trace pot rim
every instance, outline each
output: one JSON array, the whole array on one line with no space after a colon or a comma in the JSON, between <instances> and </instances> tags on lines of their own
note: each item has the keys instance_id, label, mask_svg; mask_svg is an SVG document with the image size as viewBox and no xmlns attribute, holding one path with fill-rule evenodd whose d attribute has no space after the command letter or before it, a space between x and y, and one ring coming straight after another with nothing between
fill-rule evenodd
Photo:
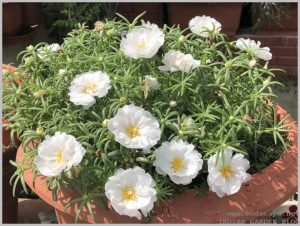
<instances>
[{"instance_id":1,"label":"pot rim","mask_svg":"<svg viewBox=\"0 0 300 226\"><path fill-rule=\"evenodd\" d=\"M278 159L261 171L256 173L251 176L251 180L242 185L241 189L235 194L227 197L219 198L214 192L208 192L207 195L199 197L193 188L187 191L173 196L163 204L153 209L154 215L152 219L152 223L209 223L248 222L254 219L262 218L265 219L269 217L272 210L284 202L296 192L298 183L297 166L298 145L297 136L297 124L295 123L288 127L296 132L289 132L288 138L292 143L284 152L283 156ZM59 212L69 215L75 216L76 211L79 207L78 203L68 208L64 212L64 205L71 199L78 197L65 189L58 193L57 201L52 200L51 191L45 186L47 177L41 176L36 177L35 182L35 189L33 186L33 174L32 170L26 170L24 174L24 178L29 187L45 201ZM93 204L92 208L95 214L95 221L90 217L86 208L84 208L80 216L81 222L114 223L140 223L137 219L126 216L121 216L117 213L109 205L109 212ZM277 113L282 119L287 113L283 108L277 105ZM16 160L21 161L23 152L21 145L18 150ZM294 121L291 115L285 123Z\"/></svg>"}]
</instances>

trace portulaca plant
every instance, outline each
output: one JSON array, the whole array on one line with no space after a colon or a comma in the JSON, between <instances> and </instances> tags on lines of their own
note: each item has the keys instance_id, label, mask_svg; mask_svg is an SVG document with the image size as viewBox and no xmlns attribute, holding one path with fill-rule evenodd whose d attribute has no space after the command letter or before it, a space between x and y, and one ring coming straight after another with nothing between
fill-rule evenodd
<instances>
[{"instance_id":1,"label":"portulaca plant","mask_svg":"<svg viewBox=\"0 0 300 226\"><path fill-rule=\"evenodd\" d=\"M141 14L132 23L120 15L123 20L106 21L93 30L81 25L67 36L61 45L42 43L29 47L21 53L22 63L12 75L6 72L3 96L3 116L10 119L11 138L16 134L22 142L25 153L24 161L28 159L32 160L30 167L35 174L49 177L48 187L53 191L54 200L62 185L79 194L80 198L71 201L66 207L81 201L79 212L86 205L92 217L91 203L105 207L109 201L117 213L141 219L143 215L149 218L152 208L171 196L186 189L194 188L200 195L209 190L221 198L238 192L242 184L251 179L251 175L270 164L281 155L287 144L287 125L276 116L276 104L273 99L272 86L280 83L273 80L276 69L268 69L268 61L273 59L269 47L262 47L260 42L242 38L231 42L221 31L221 24L211 17L205 16L192 18L188 29L182 30L177 26L160 28L149 22L139 22ZM14 178L22 180L23 169L22 164L14 163L17 168ZM16 84L16 79L22 80L22 85Z\"/></svg>"}]
</instances>

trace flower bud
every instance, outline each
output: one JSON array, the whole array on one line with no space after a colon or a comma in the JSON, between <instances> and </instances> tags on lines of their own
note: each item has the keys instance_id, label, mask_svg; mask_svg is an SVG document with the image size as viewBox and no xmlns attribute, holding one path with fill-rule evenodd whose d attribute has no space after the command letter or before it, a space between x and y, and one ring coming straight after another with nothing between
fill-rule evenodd
<instances>
[{"instance_id":1,"label":"flower bud","mask_svg":"<svg viewBox=\"0 0 300 226\"><path fill-rule=\"evenodd\" d=\"M63 69L59 69L59 73L58 71L59 76L64 76L67 72L67 70Z\"/></svg>"},{"instance_id":2,"label":"flower bud","mask_svg":"<svg viewBox=\"0 0 300 226\"><path fill-rule=\"evenodd\" d=\"M125 103L127 100L127 98L123 96L121 97L120 98L120 102Z\"/></svg>"},{"instance_id":3,"label":"flower bud","mask_svg":"<svg viewBox=\"0 0 300 226\"><path fill-rule=\"evenodd\" d=\"M67 57L67 63L70 64L72 63L72 59L68 56Z\"/></svg>"},{"instance_id":4,"label":"flower bud","mask_svg":"<svg viewBox=\"0 0 300 226\"><path fill-rule=\"evenodd\" d=\"M19 87L16 92L17 95L21 94L21 88Z\"/></svg>"},{"instance_id":5,"label":"flower bud","mask_svg":"<svg viewBox=\"0 0 300 226\"><path fill-rule=\"evenodd\" d=\"M30 45L26 47L26 50L30 51L34 51L35 50L34 46Z\"/></svg>"},{"instance_id":6,"label":"flower bud","mask_svg":"<svg viewBox=\"0 0 300 226\"><path fill-rule=\"evenodd\" d=\"M33 93L33 95L34 97L38 98L42 97L45 93L44 90L40 90Z\"/></svg>"},{"instance_id":7,"label":"flower bud","mask_svg":"<svg viewBox=\"0 0 300 226\"><path fill-rule=\"evenodd\" d=\"M230 116L229 119L230 121L234 121L235 117L234 116Z\"/></svg>"},{"instance_id":8,"label":"flower bud","mask_svg":"<svg viewBox=\"0 0 300 226\"><path fill-rule=\"evenodd\" d=\"M98 59L98 62L102 63L104 59L103 58L101 55Z\"/></svg>"},{"instance_id":9,"label":"flower bud","mask_svg":"<svg viewBox=\"0 0 300 226\"><path fill-rule=\"evenodd\" d=\"M190 117L186 117L186 119L185 117L182 123L181 122L181 127L189 127L193 125L194 124L194 120Z\"/></svg>"},{"instance_id":10,"label":"flower bud","mask_svg":"<svg viewBox=\"0 0 300 226\"><path fill-rule=\"evenodd\" d=\"M225 63L225 67L228 68L232 66L233 62L230 60Z\"/></svg>"},{"instance_id":11,"label":"flower bud","mask_svg":"<svg viewBox=\"0 0 300 226\"><path fill-rule=\"evenodd\" d=\"M103 120L102 125L103 127L107 127L107 125L109 121L110 120L107 119Z\"/></svg>"},{"instance_id":12,"label":"flower bud","mask_svg":"<svg viewBox=\"0 0 300 226\"><path fill-rule=\"evenodd\" d=\"M24 62L26 64L30 64L33 60L31 56L29 57L25 57Z\"/></svg>"},{"instance_id":13,"label":"flower bud","mask_svg":"<svg viewBox=\"0 0 300 226\"><path fill-rule=\"evenodd\" d=\"M268 69L269 60L268 62L267 60L263 68L266 69Z\"/></svg>"},{"instance_id":14,"label":"flower bud","mask_svg":"<svg viewBox=\"0 0 300 226\"><path fill-rule=\"evenodd\" d=\"M256 64L257 61L255 59L251 59L253 60L250 60L248 65L249 65L250 68L253 68Z\"/></svg>"},{"instance_id":15,"label":"flower bud","mask_svg":"<svg viewBox=\"0 0 300 226\"><path fill-rule=\"evenodd\" d=\"M79 166L77 166L73 168L74 172L74 175L76 179L80 174L81 172L81 167Z\"/></svg>"},{"instance_id":16,"label":"flower bud","mask_svg":"<svg viewBox=\"0 0 300 226\"><path fill-rule=\"evenodd\" d=\"M134 24L129 24L128 28L129 26L129 29L133 29L135 27Z\"/></svg>"},{"instance_id":17,"label":"flower bud","mask_svg":"<svg viewBox=\"0 0 300 226\"><path fill-rule=\"evenodd\" d=\"M45 131L44 130L42 127L38 127L36 130L36 133L40 135L41 134Z\"/></svg>"},{"instance_id":18,"label":"flower bud","mask_svg":"<svg viewBox=\"0 0 300 226\"><path fill-rule=\"evenodd\" d=\"M6 69L3 69L2 72L3 77L4 76L8 76L10 73L10 71Z\"/></svg>"},{"instance_id":19,"label":"flower bud","mask_svg":"<svg viewBox=\"0 0 300 226\"><path fill-rule=\"evenodd\" d=\"M175 107L177 105L176 101L170 101L169 104L170 107Z\"/></svg>"},{"instance_id":20,"label":"flower bud","mask_svg":"<svg viewBox=\"0 0 300 226\"><path fill-rule=\"evenodd\" d=\"M181 43L185 42L186 39L185 36L181 35L178 39L179 42Z\"/></svg>"},{"instance_id":21,"label":"flower bud","mask_svg":"<svg viewBox=\"0 0 300 226\"><path fill-rule=\"evenodd\" d=\"M106 32L107 36L111 36L115 34L115 30L113 28L111 29L110 29Z\"/></svg>"},{"instance_id":22,"label":"flower bud","mask_svg":"<svg viewBox=\"0 0 300 226\"><path fill-rule=\"evenodd\" d=\"M211 59L207 59L206 62L206 64L210 64L211 63Z\"/></svg>"},{"instance_id":23,"label":"flower bud","mask_svg":"<svg viewBox=\"0 0 300 226\"><path fill-rule=\"evenodd\" d=\"M95 30L99 31L103 30L105 24L101 21L96 21L94 25L95 25Z\"/></svg>"}]
</instances>

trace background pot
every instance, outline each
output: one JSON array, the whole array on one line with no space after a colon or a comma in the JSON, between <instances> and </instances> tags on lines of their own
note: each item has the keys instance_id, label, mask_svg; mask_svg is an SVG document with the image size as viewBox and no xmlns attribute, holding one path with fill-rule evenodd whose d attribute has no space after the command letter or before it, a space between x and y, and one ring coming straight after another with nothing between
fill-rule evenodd
<instances>
[{"instance_id":1,"label":"background pot","mask_svg":"<svg viewBox=\"0 0 300 226\"><path fill-rule=\"evenodd\" d=\"M155 223L197 223L244 222L250 222L254 219L265 219L270 217L271 211L292 196L297 190L297 132L290 132L288 138L292 143L290 147L286 149L282 157L260 172L253 175L251 180L242 186L239 192L233 195L221 198L209 191L205 196L199 197L194 190L189 190L180 194L175 195L163 205L154 208L152 222ZM71 199L77 198L78 196L63 189L58 195L58 201L53 201L51 193L46 186L47 177L37 176L35 182L35 188L33 188L33 172L30 170L24 172L24 178L29 187L46 202L55 208L57 218L59 223L73 223L75 218L76 211L79 205L77 203L64 211L64 206ZM119 215L111 209L107 211L98 206L93 205L92 207L95 212L96 223L139 223L137 219ZM79 222L84 223L95 223L87 213L89 212L84 208L80 216ZM283 117L288 113L279 106L276 111L280 117ZM17 155L17 160L22 160L23 151L20 145ZM289 129L297 131L297 125L293 124L288 127ZM286 123L294 121L290 116ZM266 214L262 216L258 216L258 214Z\"/></svg>"},{"instance_id":2,"label":"background pot","mask_svg":"<svg viewBox=\"0 0 300 226\"><path fill-rule=\"evenodd\" d=\"M284 19L280 21L281 26L271 21L267 21L261 24L261 25L258 29L257 33L272 32L297 32L298 24L298 16L297 3L289 3L288 9L289 17ZM258 12L257 12L253 15L252 16L252 25L255 25L260 16Z\"/></svg>"},{"instance_id":3,"label":"background pot","mask_svg":"<svg viewBox=\"0 0 300 226\"><path fill-rule=\"evenodd\" d=\"M174 24L179 24L181 28L185 28L189 26L188 25L189 20L196 16L200 16L204 15L209 16L214 18L222 24L222 31L229 36L234 36L239 26L242 8L242 3L200 3L202 4L196 3L167 3L168 17L168 23L170 26Z\"/></svg>"},{"instance_id":4,"label":"background pot","mask_svg":"<svg viewBox=\"0 0 300 226\"><path fill-rule=\"evenodd\" d=\"M120 14L126 17L129 21L133 21L134 18L145 11L148 12L143 16L143 20L148 21L148 19L151 23L155 23L159 26L163 26L165 18L164 9L164 3L119 3L116 11Z\"/></svg>"},{"instance_id":5,"label":"background pot","mask_svg":"<svg viewBox=\"0 0 300 226\"><path fill-rule=\"evenodd\" d=\"M42 10L41 3L31 3L27 2L22 4L23 20L24 26L26 27L30 27L38 25L41 23L41 12Z\"/></svg>"},{"instance_id":6,"label":"background pot","mask_svg":"<svg viewBox=\"0 0 300 226\"><path fill-rule=\"evenodd\" d=\"M12 36L17 34L21 31L23 26L22 9L22 4L20 3L3 3L3 36Z\"/></svg>"}]
</instances>

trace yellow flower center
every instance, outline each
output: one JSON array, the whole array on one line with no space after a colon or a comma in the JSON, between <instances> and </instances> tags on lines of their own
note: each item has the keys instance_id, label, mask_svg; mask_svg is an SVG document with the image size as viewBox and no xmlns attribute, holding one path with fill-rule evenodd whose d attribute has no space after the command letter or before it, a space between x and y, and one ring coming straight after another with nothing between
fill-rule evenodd
<instances>
[{"instance_id":1,"label":"yellow flower center","mask_svg":"<svg viewBox=\"0 0 300 226\"><path fill-rule=\"evenodd\" d=\"M183 166L183 160L177 157L173 159L171 163L171 167L175 173L181 170L182 170Z\"/></svg>"},{"instance_id":2,"label":"yellow flower center","mask_svg":"<svg viewBox=\"0 0 300 226\"><path fill-rule=\"evenodd\" d=\"M91 94L97 87L96 83L90 83L92 84L88 84L84 86L82 92L87 94Z\"/></svg>"},{"instance_id":3,"label":"yellow flower center","mask_svg":"<svg viewBox=\"0 0 300 226\"><path fill-rule=\"evenodd\" d=\"M233 172L232 167L230 165L226 165L220 169L220 171L222 175L226 180L227 178L228 180L229 176L230 178Z\"/></svg>"},{"instance_id":4,"label":"yellow flower center","mask_svg":"<svg viewBox=\"0 0 300 226\"><path fill-rule=\"evenodd\" d=\"M137 199L137 197L136 193L133 188L129 187L128 188L127 186L123 188L122 191L122 197L123 201L133 201Z\"/></svg>"},{"instance_id":5,"label":"yellow flower center","mask_svg":"<svg viewBox=\"0 0 300 226\"><path fill-rule=\"evenodd\" d=\"M134 138L140 135L139 131L139 127L135 125L131 125L126 128L126 133L130 138Z\"/></svg>"},{"instance_id":6,"label":"yellow flower center","mask_svg":"<svg viewBox=\"0 0 300 226\"><path fill-rule=\"evenodd\" d=\"M145 42L141 42L137 44L137 48L142 49L148 48L148 46Z\"/></svg>"},{"instance_id":7,"label":"yellow flower center","mask_svg":"<svg viewBox=\"0 0 300 226\"><path fill-rule=\"evenodd\" d=\"M60 164L62 160L62 151L60 150L56 152L56 164Z\"/></svg>"}]
</instances>

